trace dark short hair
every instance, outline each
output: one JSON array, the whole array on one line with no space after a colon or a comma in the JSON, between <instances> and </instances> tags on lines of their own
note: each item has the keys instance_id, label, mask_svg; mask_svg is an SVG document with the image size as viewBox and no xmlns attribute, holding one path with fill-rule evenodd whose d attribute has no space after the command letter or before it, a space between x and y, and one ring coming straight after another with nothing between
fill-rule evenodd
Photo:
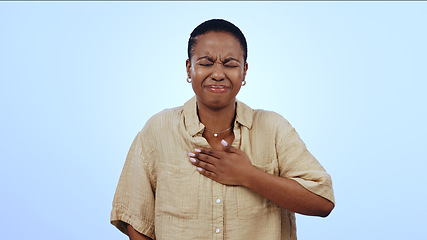
<instances>
[{"instance_id":1,"label":"dark short hair","mask_svg":"<svg viewBox=\"0 0 427 240\"><path fill-rule=\"evenodd\" d=\"M245 36L239 28L230 22L222 19L212 19L202 23L196 27L190 35L188 43L188 57L190 61L193 54L194 46L197 42L196 37L204 34L211 31L218 32L226 32L231 34L236 37L240 44L244 54L244 63L247 59L247 44Z\"/></svg>"}]
</instances>

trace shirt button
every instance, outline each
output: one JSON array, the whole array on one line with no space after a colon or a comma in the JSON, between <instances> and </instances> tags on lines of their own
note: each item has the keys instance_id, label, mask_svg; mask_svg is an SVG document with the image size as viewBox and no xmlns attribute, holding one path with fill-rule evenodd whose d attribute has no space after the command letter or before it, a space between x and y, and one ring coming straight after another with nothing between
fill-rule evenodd
<instances>
[{"instance_id":1,"label":"shirt button","mask_svg":"<svg viewBox=\"0 0 427 240\"><path fill-rule=\"evenodd\" d=\"M216 230L216 233L219 233L220 231L220 229L218 227Z\"/></svg>"},{"instance_id":2,"label":"shirt button","mask_svg":"<svg viewBox=\"0 0 427 240\"><path fill-rule=\"evenodd\" d=\"M221 201L222 200L218 199L217 198L216 203L220 203Z\"/></svg>"}]
</instances>

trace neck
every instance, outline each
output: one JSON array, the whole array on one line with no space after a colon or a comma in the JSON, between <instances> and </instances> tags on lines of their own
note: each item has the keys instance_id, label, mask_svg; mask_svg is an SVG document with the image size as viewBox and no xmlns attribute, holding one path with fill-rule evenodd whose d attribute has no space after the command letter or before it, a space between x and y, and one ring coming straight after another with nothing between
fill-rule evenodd
<instances>
[{"instance_id":1,"label":"neck","mask_svg":"<svg viewBox=\"0 0 427 240\"><path fill-rule=\"evenodd\" d=\"M205 125L205 127L211 131L218 132L223 131L229 128L233 123L235 116L235 104L230 104L229 106L219 109L215 109L209 108L198 103L198 113L200 121Z\"/></svg>"}]
</instances>

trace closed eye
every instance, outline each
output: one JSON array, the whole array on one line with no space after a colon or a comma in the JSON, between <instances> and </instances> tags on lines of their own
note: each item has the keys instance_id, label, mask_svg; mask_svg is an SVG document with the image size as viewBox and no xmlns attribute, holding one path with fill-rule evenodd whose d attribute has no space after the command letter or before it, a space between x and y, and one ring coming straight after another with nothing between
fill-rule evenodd
<instances>
[{"instance_id":1,"label":"closed eye","mask_svg":"<svg viewBox=\"0 0 427 240\"><path fill-rule=\"evenodd\" d=\"M227 58L224 62L224 66L228 68L235 68L239 66L240 66L240 62L236 59L232 58Z\"/></svg>"}]
</instances>

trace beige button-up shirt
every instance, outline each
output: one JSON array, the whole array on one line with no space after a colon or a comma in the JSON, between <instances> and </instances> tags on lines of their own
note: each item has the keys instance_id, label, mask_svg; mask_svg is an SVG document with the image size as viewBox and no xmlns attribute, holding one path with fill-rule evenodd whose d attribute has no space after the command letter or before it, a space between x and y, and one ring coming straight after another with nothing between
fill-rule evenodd
<instances>
[{"instance_id":1,"label":"beige button-up shirt","mask_svg":"<svg viewBox=\"0 0 427 240\"><path fill-rule=\"evenodd\" d=\"M244 240L250 239L263 240L292 240L296 239L295 214L280 207L258 194L243 186L227 186L202 176L189 161L188 153L198 147L211 147L203 136L204 126L198 119L196 97L194 97L182 106L162 111L151 118L137 135L130 148L115 194L110 222L123 232L127 233L126 224L130 224L139 232L153 239L161 240L186 239L217 240L221 239ZM310 191L334 202L331 178L315 158L310 154L294 129L280 114L262 110L253 110L241 102L237 101L234 129L235 139L231 145L244 151L256 167L268 173L295 180Z\"/></svg>"}]
</instances>

